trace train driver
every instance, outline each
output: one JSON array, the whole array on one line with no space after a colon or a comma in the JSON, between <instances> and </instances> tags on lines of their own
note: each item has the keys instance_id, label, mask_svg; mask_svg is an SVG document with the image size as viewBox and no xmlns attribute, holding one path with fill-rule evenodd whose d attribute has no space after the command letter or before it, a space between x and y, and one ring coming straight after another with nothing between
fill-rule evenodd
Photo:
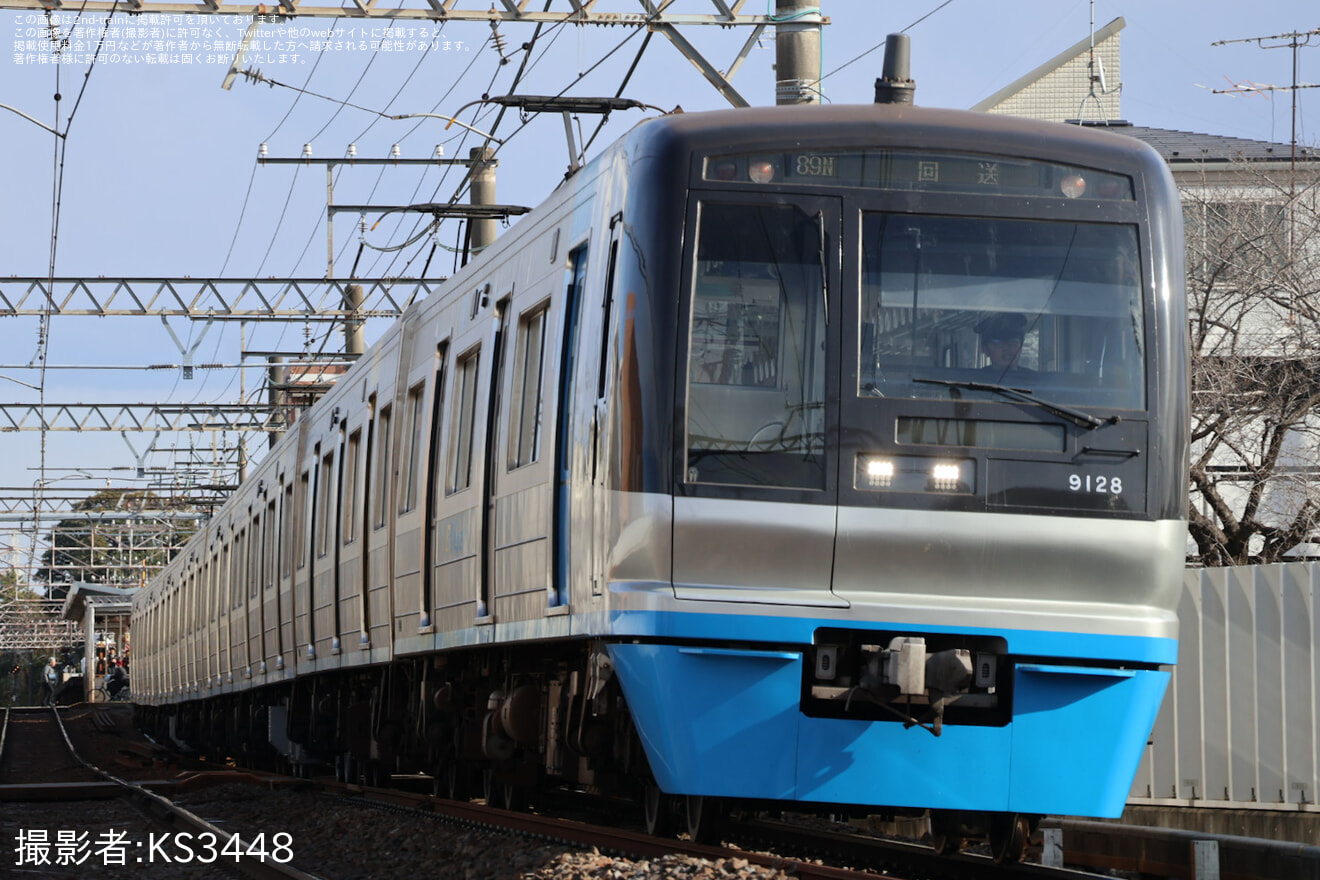
<instances>
[{"instance_id":1,"label":"train driver","mask_svg":"<svg viewBox=\"0 0 1320 880\"><path fill-rule=\"evenodd\" d=\"M989 364L981 369L983 373L992 374L996 381L1006 376L1033 376L1035 371L1020 365L1018 361L1021 354L1027 321L1022 314L1005 312L994 314L980 321L974 328L980 337L981 347L989 360Z\"/></svg>"}]
</instances>

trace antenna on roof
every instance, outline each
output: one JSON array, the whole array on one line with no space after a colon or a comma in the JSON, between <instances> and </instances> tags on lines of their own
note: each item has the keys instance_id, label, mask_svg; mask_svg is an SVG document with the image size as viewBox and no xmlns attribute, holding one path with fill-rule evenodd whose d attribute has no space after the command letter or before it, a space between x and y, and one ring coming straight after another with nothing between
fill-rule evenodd
<instances>
[{"instance_id":1,"label":"antenna on roof","mask_svg":"<svg viewBox=\"0 0 1320 880\"><path fill-rule=\"evenodd\" d=\"M904 34L889 34L886 39L886 46L881 78L875 80L875 104L912 104L914 100L915 82L910 77L910 38Z\"/></svg>"},{"instance_id":2,"label":"antenna on roof","mask_svg":"<svg viewBox=\"0 0 1320 880\"><path fill-rule=\"evenodd\" d=\"M1100 113L1099 123L1107 122L1102 97L1121 92L1122 82L1110 89L1107 84L1102 59L1097 56L1095 42L1095 0L1090 1L1090 19L1088 69L1088 93L1081 101L1078 116L1078 124L1086 124L1086 110L1088 103L1094 102Z\"/></svg>"}]
</instances>

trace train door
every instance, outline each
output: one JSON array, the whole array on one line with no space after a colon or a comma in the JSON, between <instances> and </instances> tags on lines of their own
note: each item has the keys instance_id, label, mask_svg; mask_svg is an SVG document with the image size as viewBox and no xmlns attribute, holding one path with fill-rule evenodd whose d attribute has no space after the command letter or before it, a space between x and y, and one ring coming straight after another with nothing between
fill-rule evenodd
<instances>
[{"instance_id":1,"label":"train door","mask_svg":"<svg viewBox=\"0 0 1320 880\"><path fill-rule=\"evenodd\" d=\"M840 206L837 199L769 194L763 197L696 192L689 204L686 240L692 243L684 269L688 337L686 363L680 366L680 413L685 427L674 504L673 575L675 595L681 599L831 606L843 605L830 591L835 538L838 469L832 444L838 430L837 372L841 306Z\"/></svg>"},{"instance_id":2,"label":"train door","mask_svg":"<svg viewBox=\"0 0 1320 880\"><path fill-rule=\"evenodd\" d=\"M336 622L338 608L337 603L336 529L338 504L337 439L334 435L327 435L327 444L315 446L316 466L311 562L311 594L310 619L312 634L312 648L317 659L322 660L338 653L340 649L339 631Z\"/></svg>"},{"instance_id":3,"label":"train door","mask_svg":"<svg viewBox=\"0 0 1320 880\"><path fill-rule=\"evenodd\" d=\"M584 337L583 342L588 359L585 363L595 363L595 386L592 406L590 442L590 530L591 596L596 597L603 595L606 567L605 556L617 538L617 520L609 515L610 456L613 415L610 405L615 393L614 380L617 375L616 353L612 341L616 338L614 290L619 258L620 241L624 230L623 213L616 213L610 220L610 239L602 297L599 338Z\"/></svg>"},{"instance_id":4,"label":"train door","mask_svg":"<svg viewBox=\"0 0 1320 880\"><path fill-rule=\"evenodd\" d=\"M486 428L484 456L484 473L480 519L481 549L480 606L487 609L487 615L493 618L496 614L497 576L496 553L497 542L496 515L496 501L499 489L498 482L500 472L498 451L501 435L501 405L505 367L506 330L504 323L511 306L510 297L505 297L496 304L492 320L490 387L487 396Z\"/></svg>"},{"instance_id":5,"label":"train door","mask_svg":"<svg viewBox=\"0 0 1320 880\"><path fill-rule=\"evenodd\" d=\"M449 632L487 621L489 610L480 600L482 595L480 561L480 504L475 486L480 483L480 475L473 466L477 427L483 352L479 327L474 326L471 331L453 341L457 352L453 361L448 426L444 432L448 449L444 467L443 498L437 500L434 552L433 587L436 610L433 624L438 632ZM474 294L473 313L477 314L482 288Z\"/></svg>"},{"instance_id":6,"label":"train door","mask_svg":"<svg viewBox=\"0 0 1320 880\"><path fill-rule=\"evenodd\" d=\"M443 466L441 458L445 423L445 388L448 341L436 345L432 370L432 396L430 426L425 438L426 454L424 493L426 534L423 543L421 616L418 629L434 633L438 602L435 567L438 554L436 543L440 534L439 522Z\"/></svg>"},{"instance_id":7,"label":"train door","mask_svg":"<svg viewBox=\"0 0 1320 880\"><path fill-rule=\"evenodd\" d=\"M573 491L582 474L590 471L584 459L595 448L582 436L581 427L587 420L582 412L586 405L581 385L591 380L584 373L583 362L589 362L582 345L589 249L587 242L570 251L566 284L562 341L556 447L555 477L553 571L556 606L568 605L570 598L570 585L575 582L595 581L595 569L581 559L585 547L591 547L590 542L572 540L573 535L591 535L592 505L583 503L580 493Z\"/></svg>"},{"instance_id":8,"label":"train door","mask_svg":"<svg viewBox=\"0 0 1320 880\"><path fill-rule=\"evenodd\" d=\"M364 443L364 425L350 423L344 431L345 438L341 447L341 485L337 507L338 533L336 540L336 566L337 576L336 607L346 650L355 651L369 647L369 618L364 612L370 584L364 577L367 557L360 513L365 471L363 465Z\"/></svg>"},{"instance_id":9,"label":"train door","mask_svg":"<svg viewBox=\"0 0 1320 880\"><path fill-rule=\"evenodd\" d=\"M280 506L278 536L279 544L279 592L277 596L278 642L277 668L283 669L288 660L286 653L297 644L294 640L293 572L296 523L294 485L289 475L282 475L280 482Z\"/></svg>"}]
</instances>

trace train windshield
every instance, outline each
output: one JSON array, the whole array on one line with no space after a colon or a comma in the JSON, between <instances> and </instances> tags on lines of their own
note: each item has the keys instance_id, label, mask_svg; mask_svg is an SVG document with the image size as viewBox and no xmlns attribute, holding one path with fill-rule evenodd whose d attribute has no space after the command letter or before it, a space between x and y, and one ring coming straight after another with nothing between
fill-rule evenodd
<instances>
[{"instance_id":1,"label":"train windshield","mask_svg":"<svg viewBox=\"0 0 1320 880\"><path fill-rule=\"evenodd\" d=\"M1009 386L1061 404L1109 409L1143 409L1145 402L1144 339L1136 227L1110 224L867 213L863 214L857 395L864 397L991 399L994 392L967 387L979 383Z\"/></svg>"}]
</instances>

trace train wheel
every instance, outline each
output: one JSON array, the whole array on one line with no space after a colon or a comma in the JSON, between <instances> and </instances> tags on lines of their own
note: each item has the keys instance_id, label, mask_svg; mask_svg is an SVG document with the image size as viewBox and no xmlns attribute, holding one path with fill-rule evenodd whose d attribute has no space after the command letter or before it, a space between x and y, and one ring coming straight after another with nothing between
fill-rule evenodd
<instances>
[{"instance_id":1,"label":"train wheel","mask_svg":"<svg viewBox=\"0 0 1320 880\"><path fill-rule=\"evenodd\" d=\"M719 844L721 807L717 798L690 795L683 798L683 811L685 829L693 842Z\"/></svg>"},{"instance_id":2,"label":"train wheel","mask_svg":"<svg viewBox=\"0 0 1320 880\"><path fill-rule=\"evenodd\" d=\"M932 811L930 818L931 845L936 852L942 855L947 855L960 851L965 843L965 839L960 832L960 826L958 822L942 812Z\"/></svg>"},{"instance_id":3,"label":"train wheel","mask_svg":"<svg viewBox=\"0 0 1320 880\"><path fill-rule=\"evenodd\" d=\"M647 785L644 791L643 798L645 829L648 834L660 837L668 837L673 835L675 830L674 799L660 790L657 785Z\"/></svg>"},{"instance_id":4,"label":"train wheel","mask_svg":"<svg viewBox=\"0 0 1320 880\"><path fill-rule=\"evenodd\" d=\"M989 837L993 859L997 864L1013 864L1021 861L1026 852L1030 831L1029 823L1026 817L1015 813L1002 813L992 817L990 826Z\"/></svg>"}]
</instances>

